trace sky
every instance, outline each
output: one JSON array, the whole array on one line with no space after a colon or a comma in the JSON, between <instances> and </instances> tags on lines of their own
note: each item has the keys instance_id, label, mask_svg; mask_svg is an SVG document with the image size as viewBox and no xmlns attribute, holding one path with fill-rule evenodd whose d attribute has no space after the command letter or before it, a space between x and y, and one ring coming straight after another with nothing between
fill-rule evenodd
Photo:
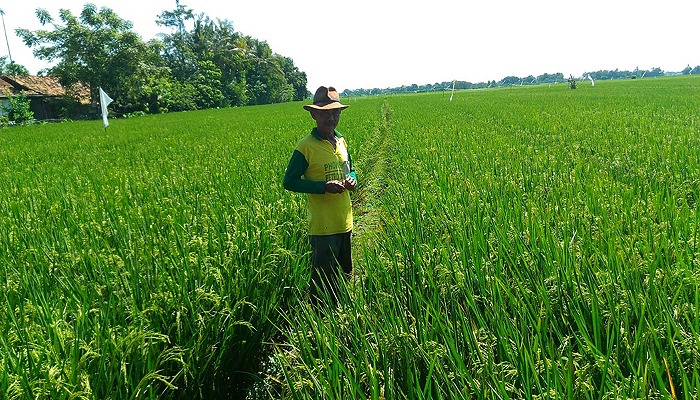
<instances>
[{"instance_id":1,"label":"sky","mask_svg":"<svg viewBox=\"0 0 700 400\"><path fill-rule=\"evenodd\" d=\"M319 85L333 86L340 91L347 89L395 87L405 85L449 82L453 80L481 82L512 76L522 77L561 72L566 76L580 76L585 72L608 69L632 70L659 67L665 71L679 71L686 67L700 65L700 47L698 43L697 17L700 13L700 0L669 0L651 3L642 1L614 0L564 1L558 0L482 0L478 1L436 0L423 1L403 0L301 1L275 0L181 0L181 4L211 18L231 21L236 31L268 43L273 52L292 59L297 67L307 74L309 91L314 92ZM175 9L175 0L0 0L12 59L34 74L50 65L35 58L14 32L15 28L42 29L35 14L36 8L45 8L58 21L59 9L69 9L77 16L87 2L113 9L121 18L132 22L135 30L145 41L170 31L155 24L156 18L162 11ZM0 56L9 56L6 40L0 40Z\"/></svg>"}]
</instances>

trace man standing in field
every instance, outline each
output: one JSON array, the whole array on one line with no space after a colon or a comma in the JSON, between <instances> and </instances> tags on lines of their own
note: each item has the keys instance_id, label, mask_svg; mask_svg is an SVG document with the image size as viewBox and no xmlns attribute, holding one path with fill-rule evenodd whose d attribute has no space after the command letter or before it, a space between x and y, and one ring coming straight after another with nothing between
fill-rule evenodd
<instances>
[{"instance_id":1,"label":"man standing in field","mask_svg":"<svg viewBox=\"0 0 700 400\"><path fill-rule=\"evenodd\" d=\"M319 303L327 297L334 306L337 302L338 280L341 268L344 275L349 275L352 271L351 248L351 234L353 227L352 207L349 192L357 186L356 175L345 139L336 129L341 111L349 106L340 103L338 93L335 88L321 86L316 91L312 104L303 106L317 123L310 134L300 140L290 159L283 181L285 189L296 192L307 193L308 201L310 243L312 247L312 269L310 289L310 302L316 310Z\"/></svg>"}]
</instances>

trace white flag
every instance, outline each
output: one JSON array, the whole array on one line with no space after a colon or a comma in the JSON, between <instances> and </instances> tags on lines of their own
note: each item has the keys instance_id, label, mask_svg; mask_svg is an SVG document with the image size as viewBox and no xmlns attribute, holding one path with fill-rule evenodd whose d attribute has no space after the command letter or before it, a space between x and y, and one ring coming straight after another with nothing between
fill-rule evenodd
<instances>
[{"instance_id":1,"label":"white flag","mask_svg":"<svg viewBox=\"0 0 700 400\"><path fill-rule=\"evenodd\" d=\"M108 113L107 106L114 101L103 91L101 87L99 89L100 101L103 123L105 128L109 125L108 118L107 119Z\"/></svg>"}]
</instances>

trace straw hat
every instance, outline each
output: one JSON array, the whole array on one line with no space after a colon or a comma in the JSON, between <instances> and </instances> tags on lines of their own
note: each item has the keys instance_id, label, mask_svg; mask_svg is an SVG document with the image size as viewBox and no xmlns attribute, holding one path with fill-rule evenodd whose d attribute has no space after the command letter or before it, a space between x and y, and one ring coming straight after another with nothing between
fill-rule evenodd
<instances>
[{"instance_id":1,"label":"straw hat","mask_svg":"<svg viewBox=\"0 0 700 400\"><path fill-rule=\"evenodd\" d=\"M316 91L313 98L313 104L303 106L304 109L310 111L313 109L319 110L344 109L350 106L348 105L344 105L340 103L340 98L337 90L333 87L328 87L320 86Z\"/></svg>"}]
</instances>

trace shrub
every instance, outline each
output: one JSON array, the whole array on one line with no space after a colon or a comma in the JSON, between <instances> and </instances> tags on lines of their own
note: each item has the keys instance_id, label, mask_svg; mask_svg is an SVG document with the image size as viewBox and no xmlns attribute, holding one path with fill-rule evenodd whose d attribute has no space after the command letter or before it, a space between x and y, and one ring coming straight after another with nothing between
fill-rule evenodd
<instances>
[{"instance_id":1,"label":"shrub","mask_svg":"<svg viewBox=\"0 0 700 400\"><path fill-rule=\"evenodd\" d=\"M8 105L4 106L4 110L7 114L7 118L10 123L14 122L16 124L23 124L34 120L34 114L30 107L30 101L24 93L20 93L18 94L9 96L9 101Z\"/></svg>"}]
</instances>

